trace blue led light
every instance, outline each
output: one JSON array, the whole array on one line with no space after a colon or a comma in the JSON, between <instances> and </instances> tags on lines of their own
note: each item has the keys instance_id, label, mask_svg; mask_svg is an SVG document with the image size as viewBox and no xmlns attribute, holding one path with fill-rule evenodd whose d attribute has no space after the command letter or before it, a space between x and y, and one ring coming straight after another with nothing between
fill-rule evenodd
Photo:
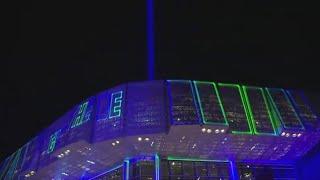
<instances>
[{"instance_id":1,"label":"blue led light","mask_svg":"<svg viewBox=\"0 0 320 180\"><path fill-rule=\"evenodd\" d=\"M160 159L158 154L155 154L155 161L154 159L155 163L155 180L160 180Z\"/></svg>"},{"instance_id":2,"label":"blue led light","mask_svg":"<svg viewBox=\"0 0 320 180\"><path fill-rule=\"evenodd\" d=\"M91 178L88 179L91 180L103 175L113 171L122 167L123 167L123 164L119 164L121 165L116 166L101 173L100 173L97 175Z\"/></svg>"},{"instance_id":3,"label":"blue led light","mask_svg":"<svg viewBox=\"0 0 320 180\"><path fill-rule=\"evenodd\" d=\"M155 73L154 69L155 63L155 52L154 33L154 4L153 0L147 0L146 3L147 3L146 8L147 6L147 49L148 73L148 78L149 80L153 80L155 77Z\"/></svg>"},{"instance_id":4,"label":"blue led light","mask_svg":"<svg viewBox=\"0 0 320 180\"><path fill-rule=\"evenodd\" d=\"M239 178L237 177L239 177L236 165L234 161L232 160L230 160L230 166L232 175L232 179L234 180L238 180Z\"/></svg>"},{"instance_id":5,"label":"blue led light","mask_svg":"<svg viewBox=\"0 0 320 180\"><path fill-rule=\"evenodd\" d=\"M125 161L124 159L124 164L123 168L124 166L123 173L123 179L125 180L129 180L130 168L129 170L130 166L130 160L126 159Z\"/></svg>"},{"instance_id":6,"label":"blue led light","mask_svg":"<svg viewBox=\"0 0 320 180\"><path fill-rule=\"evenodd\" d=\"M115 92L111 94L111 101L110 106L109 119L119 117L121 116L122 99L123 97L123 91L117 91L119 92Z\"/></svg>"}]
</instances>

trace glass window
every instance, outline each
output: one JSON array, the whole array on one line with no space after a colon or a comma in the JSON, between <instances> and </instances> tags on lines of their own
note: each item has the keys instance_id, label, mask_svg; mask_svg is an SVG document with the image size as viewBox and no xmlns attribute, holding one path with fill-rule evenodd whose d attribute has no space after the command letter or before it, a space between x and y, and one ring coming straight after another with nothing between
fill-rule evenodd
<instances>
[{"instance_id":1,"label":"glass window","mask_svg":"<svg viewBox=\"0 0 320 180\"><path fill-rule=\"evenodd\" d=\"M206 162L196 162L194 163L197 177L206 177L208 176L208 172L206 164Z\"/></svg>"},{"instance_id":2,"label":"glass window","mask_svg":"<svg viewBox=\"0 0 320 180\"><path fill-rule=\"evenodd\" d=\"M175 177L176 178L182 178L183 173L182 168L182 162L180 161L169 161L170 169L170 175Z\"/></svg>"},{"instance_id":3,"label":"glass window","mask_svg":"<svg viewBox=\"0 0 320 180\"><path fill-rule=\"evenodd\" d=\"M169 169L168 164L169 162L165 160L163 160L162 162L161 160L161 165L160 169L162 169L160 171L161 175L161 179L165 179L169 177Z\"/></svg>"},{"instance_id":4,"label":"glass window","mask_svg":"<svg viewBox=\"0 0 320 180\"><path fill-rule=\"evenodd\" d=\"M194 172L193 162L188 161L184 161L183 164L183 172L184 178L189 178L187 177L194 178L195 173Z\"/></svg>"}]
</instances>

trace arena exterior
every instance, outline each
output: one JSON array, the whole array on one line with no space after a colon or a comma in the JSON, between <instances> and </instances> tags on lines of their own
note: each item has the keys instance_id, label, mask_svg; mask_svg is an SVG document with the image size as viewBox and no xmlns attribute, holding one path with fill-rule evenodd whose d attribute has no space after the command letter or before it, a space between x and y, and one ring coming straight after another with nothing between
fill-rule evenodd
<instances>
[{"instance_id":1,"label":"arena exterior","mask_svg":"<svg viewBox=\"0 0 320 180\"><path fill-rule=\"evenodd\" d=\"M156 179L255 179L298 179L297 162L313 148L317 145L320 139L319 124L319 118L305 96L302 91L260 87L232 84L184 80L153 80L155 81L135 82L120 85L102 92L83 101L77 105L1 163L0 170L0 179Z\"/></svg>"}]
</instances>

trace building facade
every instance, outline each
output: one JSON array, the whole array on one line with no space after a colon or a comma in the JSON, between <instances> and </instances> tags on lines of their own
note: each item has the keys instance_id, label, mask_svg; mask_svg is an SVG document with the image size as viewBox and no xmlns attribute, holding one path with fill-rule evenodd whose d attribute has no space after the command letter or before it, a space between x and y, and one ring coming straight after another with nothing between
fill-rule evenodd
<instances>
[{"instance_id":1,"label":"building facade","mask_svg":"<svg viewBox=\"0 0 320 180\"><path fill-rule=\"evenodd\" d=\"M221 83L185 80L155 80L157 81L134 82L120 85L102 92L83 101L67 112L50 126L2 162L0 169L0 179L156 179L224 179L298 179L297 162L301 158L317 145L320 139L319 125L319 118L302 91Z\"/></svg>"}]
</instances>

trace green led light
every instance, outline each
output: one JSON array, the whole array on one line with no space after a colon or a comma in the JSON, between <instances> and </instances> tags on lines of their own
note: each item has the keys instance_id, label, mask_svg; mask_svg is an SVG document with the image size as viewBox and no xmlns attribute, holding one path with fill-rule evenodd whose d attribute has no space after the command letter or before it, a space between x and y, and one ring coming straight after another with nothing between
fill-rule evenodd
<instances>
[{"instance_id":1,"label":"green led light","mask_svg":"<svg viewBox=\"0 0 320 180\"><path fill-rule=\"evenodd\" d=\"M121 116L121 112L123 97L123 91L117 91L119 92L115 92L111 94L111 100L109 112L109 119L119 117Z\"/></svg>"},{"instance_id":2,"label":"green led light","mask_svg":"<svg viewBox=\"0 0 320 180\"><path fill-rule=\"evenodd\" d=\"M271 121L272 126L274 131L274 135L278 135L278 130L277 130L278 128L276 120L277 122L277 120L273 118L275 117L271 114L273 114L272 110L273 112L272 108L268 102L267 97L265 94L265 92L263 88L261 88L262 95L265 102L269 117Z\"/></svg>"},{"instance_id":3,"label":"green led light","mask_svg":"<svg viewBox=\"0 0 320 180\"><path fill-rule=\"evenodd\" d=\"M265 95L263 91L263 88L259 87L247 86L243 86L243 92L245 99L247 103L247 107L249 115L251 120L253 132L258 135L277 135L276 132L275 127L272 116L267 103ZM247 92L248 89L259 90L264 100L264 103L266 107L268 113L269 119L271 123L274 133L262 133L258 132L255 123L255 119L252 110L252 104L251 106L250 101Z\"/></svg>"},{"instance_id":4,"label":"green led light","mask_svg":"<svg viewBox=\"0 0 320 180\"><path fill-rule=\"evenodd\" d=\"M249 134L249 135L253 134L253 130L250 120L251 122L250 117L247 106L246 104L247 104L243 94L241 86L237 84L220 83L217 84L221 87L230 87L237 88L239 92L242 103L247 121L248 127L249 127L249 131L230 131L234 134Z\"/></svg>"},{"instance_id":5,"label":"green led light","mask_svg":"<svg viewBox=\"0 0 320 180\"><path fill-rule=\"evenodd\" d=\"M224 109L222 105L221 99L216 85L214 82L195 81L193 81L195 86L195 88L197 99L199 105L202 118L204 124L219 124L228 125L228 123ZM213 90L215 93L217 97L218 101L222 114L224 118L225 123L218 123L208 122L205 118L201 102L200 95L198 89L197 84L208 84L213 85Z\"/></svg>"},{"instance_id":6,"label":"green led light","mask_svg":"<svg viewBox=\"0 0 320 180\"><path fill-rule=\"evenodd\" d=\"M88 104L88 101L85 102L80 105L79 105L78 109L79 109L76 114L76 116L73 121L71 127L72 128L79 126L84 123L84 116L85 116Z\"/></svg>"},{"instance_id":7,"label":"green led light","mask_svg":"<svg viewBox=\"0 0 320 180\"><path fill-rule=\"evenodd\" d=\"M173 156L169 156L168 155L167 160L172 161L188 161L203 162L230 162L227 160L210 160L206 159L194 158L188 158Z\"/></svg>"},{"instance_id":8,"label":"green led light","mask_svg":"<svg viewBox=\"0 0 320 180\"><path fill-rule=\"evenodd\" d=\"M277 135L279 135L281 131L281 125L279 117L277 113L276 112L275 108L272 103L271 101L272 101L271 97L267 90L266 89L265 87L264 92L264 93L266 100L266 101L268 104L269 110L270 110L273 122L273 124L274 124ZM266 95L265 93L266 92Z\"/></svg>"},{"instance_id":9,"label":"green led light","mask_svg":"<svg viewBox=\"0 0 320 180\"><path fill-rule=\"evenodd\" d=\"M60 132L60 130L57 131L52 134L51 134L48 146L47 152L48 154L54 151L58 137L58 135Z\"/></svg>"}]
</instances>

